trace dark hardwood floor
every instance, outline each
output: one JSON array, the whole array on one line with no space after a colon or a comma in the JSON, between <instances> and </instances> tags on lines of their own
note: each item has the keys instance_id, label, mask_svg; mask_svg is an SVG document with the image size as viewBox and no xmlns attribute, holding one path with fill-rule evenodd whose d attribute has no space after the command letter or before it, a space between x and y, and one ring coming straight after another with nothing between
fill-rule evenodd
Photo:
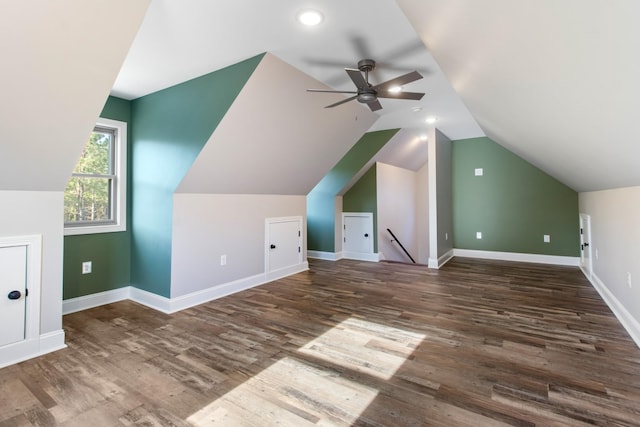
<instances>
[{"instance_id":1,"label":"dark hardwood floor","mask_svg":"<svg viewBox=\"0 0 640 427\"><path fill-rule=\"evenodd\" d=\"M417 266L383 263L310 261L312 270L168 316L131 302L121 302L65 316L67 349L0 370L0 426L272 426L341 425L370 426L640 426L640 351L577 268L475 260L456 258L439 271Z\"/></svg>"}]
</instances>

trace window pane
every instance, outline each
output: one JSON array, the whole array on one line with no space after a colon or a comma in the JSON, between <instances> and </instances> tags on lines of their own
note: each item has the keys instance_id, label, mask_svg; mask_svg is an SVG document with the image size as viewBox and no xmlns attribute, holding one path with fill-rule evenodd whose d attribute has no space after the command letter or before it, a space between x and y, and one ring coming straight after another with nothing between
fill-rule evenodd
<instances>
[{"instance_id":1,"label":"window pane","mask_svg":"<svg viewBox=\"0 0 640 427\"><path fill-rule=\"evenodd\" d=\"M66 188L64 197L65 207L64 218L65 222L87 221L112 221L111 214L110 198L111 194L111 179L107 178L98 178L72 177Z\"/></svg>"},{"instance_id":2,"label":"window pane","mask_svg":"<svg viewBox=\"0 0 640 427\"><path fill-rule=\"evenodd\" d=\"M102 129L96 128L92 133L87 143L84 148L80 159L76 166L74 173L100 174L112 174L112 168L111 153L114 139L114 135L113 131L106 129Z\"/></svg>"}]
</instances>

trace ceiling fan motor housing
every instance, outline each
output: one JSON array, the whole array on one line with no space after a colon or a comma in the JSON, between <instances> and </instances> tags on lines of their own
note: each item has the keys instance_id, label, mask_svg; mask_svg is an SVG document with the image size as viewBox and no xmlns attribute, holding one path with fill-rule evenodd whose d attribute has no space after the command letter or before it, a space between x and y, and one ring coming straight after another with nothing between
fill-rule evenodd
<instances>
[{"instance_id":1,"label":"ceiling fan motor housing","mask_svg":"<svg viewBox=\"0 0 640 427\"><path fill-rule=\"evenodd\" d=\"M377 95L376 91L372 90L368 91L362 91L357 94L357 101L361 103L369 103L373 102L377 99Z\"/></svg>"}]
</instances>

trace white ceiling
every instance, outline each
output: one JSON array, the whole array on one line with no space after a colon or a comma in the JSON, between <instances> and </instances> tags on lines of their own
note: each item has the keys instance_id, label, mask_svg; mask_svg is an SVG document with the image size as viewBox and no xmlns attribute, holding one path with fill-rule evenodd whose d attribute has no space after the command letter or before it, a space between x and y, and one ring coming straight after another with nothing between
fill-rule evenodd
<instances>
[{"instance_id":1,"label":"white ceiling","mask_svg":"<svg viewBox=\"0 0 640 427\"><path fill-rule=\"evenodd\" d=\"M487 136L576 190L581 191L640 185L640 25L640 1L634 0L397 0L400 5Z\"/></svg>"},{"instance_id":2,"label":"white ceiling","mask_svg":"<svg viewBox=\"0 0 640 427\"><path fill-rule=\"evenodd\" d=\"M371 130L401 127L419 134L426 130L424 119L431 114L438 117L437 127L452 140L486 135L578 191L640 185L640 145L635 140L640 130L640 25L635 25L640 12L640 2L633 0L371 0L281 0L270 2L259 0L154 0L111 93L129 100L268 51L330 87L348 91L353 86L342 68L355 67L358 60L369 55L381 65L371 78L375 84L417 68L426 78L407 85L406 90L427 92L422 101L381 100L384 108ZM308 6L324 13L325 21L317 28L304 28L294 20L297 13ZM288 102L285 93L272 103ZM306 94L315 97L332 96L324 94Z\"/></svg>"},{"instance_id":3,"label":"white ceiling","mask_svg":"<svg viewBox=\"0 0 640 427\"><path fill-rule=\"evenodd\" d=\"M425 118L431 115L439 117L438 127L453 140L483 135L482 131L450 85L394 0L350 0L346 1L316 0L281 0L268 2L261 0L153 0L148 12L112 90L112 94L127 99L133 99L230 65L260 53L269 52L319 81L337 90L353 90L353 84L344 71L345 67L356 68L358 60L369 57L379 62L370 79L374 85L414 70L424 75L423 79L407 85L406 91L427 93L421 101L381 100L383 107L377 114L381 117L370 130L397 128L412 128L417 134L426 132ZM296 22L297 14L307 8L316 9L324 15L324 23L311 29ZM325 106L335 101L335 95L305 92L305 96L326 100ZM282 97L272 98L273 107L290 99L284 92ZM421 107L419 112L412 112L413 107Z\"/></svg>"}]
</instances>

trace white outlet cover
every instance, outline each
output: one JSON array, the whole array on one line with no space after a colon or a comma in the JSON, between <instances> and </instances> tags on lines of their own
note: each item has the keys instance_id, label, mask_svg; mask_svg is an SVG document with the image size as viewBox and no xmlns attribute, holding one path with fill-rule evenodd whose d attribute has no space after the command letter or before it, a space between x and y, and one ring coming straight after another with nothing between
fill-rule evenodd
<instances>
[{"instance_id":1,"label":"white outlet cover","mask_svg":"<svg viewBox=\"0 0 640 427\"><path fill-rule=\"evenodd\" d=\"M476 168L475 171L475 176L483 176L483 168Z\"/></svg>"},{"instance_id":2,"label":"white outlet cover","mask_svg":"<svg viewBox=\"0 0 640 427\"><path fill-rule=\"evenodd\" d=\"M549 243L550 241L550 235L543 235L543 240L545 243Z\"/></svg>"},{"instance_id":3,"label":"white outlet cover","mask_svg":"<svg viewBox=\"0 0 640 427\"><path fill-rule=\"evenodd\" d=\"M82 274L87 274L92 273L92 261L82 262Z\"/></svg>"},{"instance_id":4,"label":"white outlet cover","mask_svg":"<svg viewBox=\"0 0 640 427\"><path fill-rule=\"evenodd\" d=\"M476 232L476 238L478 239L482 239L482 232Z\"/></svg>"}]
</instances>

